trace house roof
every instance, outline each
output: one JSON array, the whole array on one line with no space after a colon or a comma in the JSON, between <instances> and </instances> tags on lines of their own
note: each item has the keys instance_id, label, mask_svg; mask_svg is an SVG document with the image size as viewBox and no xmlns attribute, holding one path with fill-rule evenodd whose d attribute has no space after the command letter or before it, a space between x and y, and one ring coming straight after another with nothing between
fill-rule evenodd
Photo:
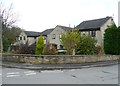
<instances>
[{"instance_id":1,"label":"house roof","mask_svg":"<svg viewBox=\"0 0 120 86\"><path fill-rule=\"evenodd\" d=\"M38 37L41 33L40 32L28 31L24 31L25 34L29 37Z\"/></svg>"},{"instance_id":2,"label":"house roof","mask_svg":"<svg viewBox=\"0 0 120 86\"><path fill-rule=\"evenodd\" d=\"M106 17L104 18L103 18L91 20L84 21L77 26L76 27L77 29L85 31L83 30L99 30L102 25L111 18L113 17Z\"/></svg>"},{"instance_id":3,"label":"house roof","mask_svg":"<svg viewBox=\"0 0 120 86\"><path fill-rule=\"evenodd\" d=\"M62 29L67 31L68 30L72 30L74 28L64 26L58 25L55 27L61 27Z\"/></svg>"},{"instance_id":4,"label":"house roof","mask_svg":"<svg viewBox=\"0 0 120 86\"><path fill-rule=\"evenodd\" d=\"M50 29L48 29L44 30L41 34L43 36L45 36L49 34L53 31L54 28Z\"/></svg>"}]
</instances>

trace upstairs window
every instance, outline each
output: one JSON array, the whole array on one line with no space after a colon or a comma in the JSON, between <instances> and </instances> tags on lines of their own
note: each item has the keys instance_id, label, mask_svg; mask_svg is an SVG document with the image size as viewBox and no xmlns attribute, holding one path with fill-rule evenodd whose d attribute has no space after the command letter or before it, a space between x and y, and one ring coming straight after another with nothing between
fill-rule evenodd
<instances>
[{"instance_id":1,"label":"upstairs window","mask_svg":"<svg viewBox=\"0 0 120 86\"><path fill-rule=\"evenodd\" d=\"M96 31L91 31L91 36L94 37L96 36Z\"/></svg>"},{"instance_id":2,"label":"upstairs window","mask_svg":"<svg viewBox=\"0 0 120 86\"><path fill-rule=\"evenodd\" d=\"M22 37L20 37L20 40L22 40Z\"/></svg>"},{"instance_id":3,"label":"upstairs window","mask_svg":"<svg viewBox=\"0 0 120 86\"><path fill-rule=\"evenodd\" d=\"M52 39L55 39L56 37L56 35L54 33L52 36Z\"/></svg>"}]
</instances>

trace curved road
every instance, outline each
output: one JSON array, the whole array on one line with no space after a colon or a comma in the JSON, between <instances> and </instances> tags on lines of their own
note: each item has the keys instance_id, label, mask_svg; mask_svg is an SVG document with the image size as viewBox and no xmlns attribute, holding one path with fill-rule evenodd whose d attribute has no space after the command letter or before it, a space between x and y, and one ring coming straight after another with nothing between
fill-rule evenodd
<instances>
[{"instance_id":1,"label":"curved road","mask_svg":"<svg viewBox=\"0 0 120 86\"><path fill-rule=\"evenodd\" d=\"M38 70L40 71L27 70L23 69L7 68L3 68L2 70L2 74L0 76L2 76L2 84L118 84L118 65L111 65L113 66L100 67L96 67L80 69L64 70L53 70L45 71L47 70L43 71L42 69L42 71Z\"/></svg>"}]
</instances>

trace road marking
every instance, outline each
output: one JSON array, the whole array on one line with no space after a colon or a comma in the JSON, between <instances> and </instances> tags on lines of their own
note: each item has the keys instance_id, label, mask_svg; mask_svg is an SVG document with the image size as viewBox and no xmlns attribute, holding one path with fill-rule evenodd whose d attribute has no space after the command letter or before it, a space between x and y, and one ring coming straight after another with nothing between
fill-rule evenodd
<instances>
[{"instance_id":1,"label":"road marking","mask_svg":"<svg viewBox=\"0 0 120 86\"><path fill-rule=\"evenodd\" d=\"M36 71L25 71L27 72L23 72L26 73L32 73Z\"/></svg>"},{"instance_id":2,"label":"road marking","mask_svg":"<svg viewBox=\"0 0 120 86\"><path fill-rule=\"evenodd\" d=\"M8 75L11 74L19 74L19 72L10 72L12 73L7 73Z\"/></svg>"},{"instance_id":3,"label":"road marking","mask_svg":"<svg viewBox=\"0 0 120 86\"><path fill-rule=\"evenodd\" d=\"M35 75L37 73L27 73L29 74L25 74L28 75Z\"/></svg>"},{"instance_id":4,"label":"road marking","mask_svg":"<svg viewBox=\"0 0 120 86\"><path fill-rule=\"evenodd\" d=\"M19 76L21 75L9 75L6 77L10 77Z\"/></svg>"},{"instance_id":5,"label":"road marking","mask_svg":"<svg viewBox=\"0 0 120 86\"><path fill-rule=\"evenodd\" d=\"M61 73L65 71L57 70L45 70L40 72L45 73Z\"/></svg>"}]
</instances>

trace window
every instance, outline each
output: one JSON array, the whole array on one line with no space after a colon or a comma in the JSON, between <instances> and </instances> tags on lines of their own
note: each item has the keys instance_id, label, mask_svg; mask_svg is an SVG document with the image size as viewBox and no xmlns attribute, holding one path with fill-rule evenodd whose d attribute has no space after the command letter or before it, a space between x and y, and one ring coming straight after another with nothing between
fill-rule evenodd
<instances>
[{"instance_id":1,"label":"window","mask_svg":"<svg viewBox=\"0 0 120 86\"><path fill-rule=\"evenodd\" d=\"M24 40L26 40L26 37L24 35Z\"/></svg>"},{"instance_id":2,"label":"window","mask_svg":"<svg viewBox=\"0 0 120 86\"><path fill-rule=\"evenodd\" d=\"M20 37L20 40L22 40L22 37Z\"/></svg>"},{"instance_id":3,"label":"window","mask_svg":"<svg viewBox=\"0 0 120 86\"><path fill-rule=\"evenodd\" d=\"M48 39L46 38L48 37L44 36L44 40Z\"/></svg>"},{"instance_id":4,"label":"window","mask_svg":"<svg viewBox=\"0 0 120 86\"><path fill-rule=\"evenodd\" d=\"M96 36L96 31L91 31L91 36L94 37Z\"/></svg>"},{"instance_id":5,"label":"window","mask_svg":"<svg viewBox=\"0 0 120 86\"><path fill-rule=\"evenodd\" d=\"M63 45L60 45L60 49L63 49Z\"/></svg>"},{"instance_id":6,"label":"window","mask_svg":"<svg viewBox=\"0 0 120 86\"><path fill-rule=\"evenodd\" d=\"M52 36L52 39L55 39L56 37L56 35L54 33Z\"/></svg>"},{"instance_id":7,"label":"window","mask_svg":"<svg viewBox=\"0 0 120 86\"><path fill-rule=\"evenodd\" d=\"M88 35L90 36L91 35L89 30Z\"/></svg>"}]
</instances>

